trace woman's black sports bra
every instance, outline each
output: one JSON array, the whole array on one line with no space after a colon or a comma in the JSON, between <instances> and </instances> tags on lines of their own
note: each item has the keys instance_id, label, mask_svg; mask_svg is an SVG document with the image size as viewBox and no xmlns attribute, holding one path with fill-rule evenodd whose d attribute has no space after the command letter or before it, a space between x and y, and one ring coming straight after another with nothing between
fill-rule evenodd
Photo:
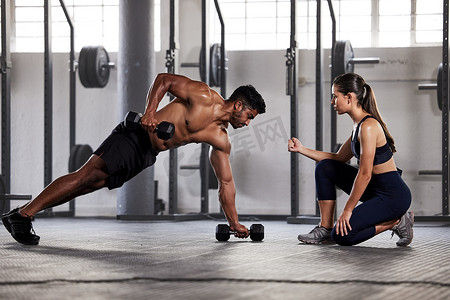
<instances>
[{"instance_id":1,"label":"woman's black sports bra","mask_svg":"<svg viewBox=\"0 0 450 300\"><path fill-rule=\"evenodd\" d=\"M376 152L374 158L373 165L378 165L387 162L393 155L393 154L388 143L386 141L386 144L380 147L376 147ZM353 154L358 160L358 164L359 164L360 154L360 143L358 140L358 136L359 130L361 123L367 119L368 118L376 118L370 115L368 115L362 119L358 124L354 135L351 140L351 150Z\"/></svg>"}]
</instances>

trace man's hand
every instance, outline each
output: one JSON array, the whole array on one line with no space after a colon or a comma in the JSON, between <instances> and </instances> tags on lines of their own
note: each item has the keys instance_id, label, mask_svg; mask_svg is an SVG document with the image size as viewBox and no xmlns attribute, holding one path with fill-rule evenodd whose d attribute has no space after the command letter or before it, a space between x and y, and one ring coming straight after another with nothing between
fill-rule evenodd
<instances>
[{"instance_id":1,"label":"man's hand","mask_svg":"<svg viewBox=\"0 0 450 300\"><path fill-rule=\"evenodd\" d=\"M147 113L143 115L140 122L141 122L141 126L149 133L153 133L155 130L158 124L158 122L155 117L155 114L153 113Z\"/></svg>"},{"instance_id":2,"label":"man's hand","mask_svg":"<svg viewBox=\"0 0 450 300\"><path fill-rule=\"evenodd\" d=\"M239 238L246 238L249 236L249 232L247 228L244 226L238 223L233 226L234 225L230 225L230 230L232 231L236 231L235 236Z\"/></svg>"}]
</instances>

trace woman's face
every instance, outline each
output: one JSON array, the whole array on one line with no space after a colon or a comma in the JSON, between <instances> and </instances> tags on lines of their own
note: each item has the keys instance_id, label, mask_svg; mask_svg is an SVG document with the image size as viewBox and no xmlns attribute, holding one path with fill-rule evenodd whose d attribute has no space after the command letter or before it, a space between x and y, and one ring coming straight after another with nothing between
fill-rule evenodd
<instances>
[{"instance_id":1,"label":"woman's face","mask_svg":"<svg viewBox=\"0 0 450 300\"><path fill-rule=\"evenodd\" d=\"M341 93L340 93L335 85L333 85L332 88L332 93L331 104L332 104L335 111L340 115L345 113L348 111L349 101L348 96Z\"/></svg>"}]
</instances>

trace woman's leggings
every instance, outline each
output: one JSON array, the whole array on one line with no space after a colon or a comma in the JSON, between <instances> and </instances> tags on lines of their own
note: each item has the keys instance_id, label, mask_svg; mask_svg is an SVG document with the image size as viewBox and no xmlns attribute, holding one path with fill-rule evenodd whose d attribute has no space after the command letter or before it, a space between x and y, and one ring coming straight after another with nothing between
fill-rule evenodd
<instances>
[{"instance_id":1,"label":"woman's leggings","mask_svg":"<svg viewBox=\"0 0 450 300\"><path fill-rule=\"evenodd\" d=\"M400 171L394 171L385 173L373 175L363 195L360 200L362 203L354 208L350 221L351 229L346 236L337 235L335 226L332 231L332 237L335 242L340 245L354 245L367 240L375 236L375 225L401 218L407 211L411 203L411 194L409 188L402 179ZM351 191L358 172L358 169L348 164L338 161L329 159L321 160L317 165L315 173L316 189L319 201L324 200L336 200L336 185L349 195Z\"/></svg>"}]
</instances>

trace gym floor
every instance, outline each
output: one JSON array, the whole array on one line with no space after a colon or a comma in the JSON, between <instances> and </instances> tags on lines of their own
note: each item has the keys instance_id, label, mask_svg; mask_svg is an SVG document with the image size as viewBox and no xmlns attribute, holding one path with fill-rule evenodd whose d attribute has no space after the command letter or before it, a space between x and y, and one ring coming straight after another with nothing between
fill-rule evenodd
<instances>
[{"instance_id":1,"label":"gym floor","mask_svg":"<svg viewBox=\"0 0 450 300\"><path fill-rule=\"evenodd\" d=\"M252 242L231 237L229 242L217 242L214 235L216 225L224 222L213 220L178 222L135 222L110 219L62 218L38 218L34 223L34 227L41 240L40 246L24 246L16 243L4 228L0 227L0 299L278 299L450 299L450 224L416 223L413 243L408 247L402 248L395 246L396 236L390 239L390 232L385 232L357 246L345 247L334 245L307 245L299 243L296 238L299 233L305 233L312 229L313 225L288 224L284 221L264 221L265 237L264 242ZM242 222L247 226L259 222Z\"/></svg>"}]
</instances>

